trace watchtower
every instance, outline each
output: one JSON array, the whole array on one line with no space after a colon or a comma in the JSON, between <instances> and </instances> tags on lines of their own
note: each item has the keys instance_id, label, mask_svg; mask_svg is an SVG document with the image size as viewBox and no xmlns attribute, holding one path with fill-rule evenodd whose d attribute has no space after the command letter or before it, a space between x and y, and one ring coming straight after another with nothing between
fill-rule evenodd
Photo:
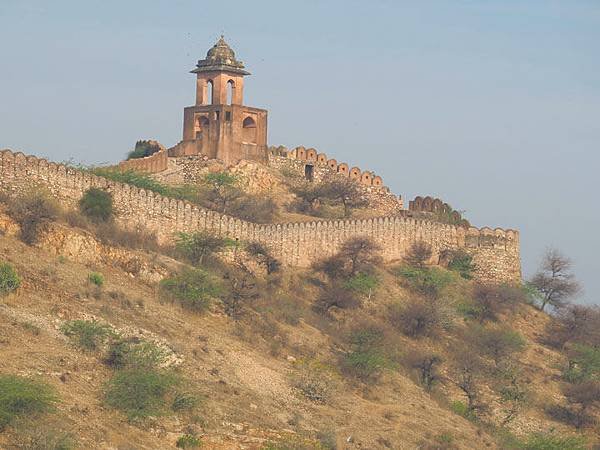
<instances>
[{"instance_id":1,"label":"watchtower","mask_svg":"<svg viewBox=\"0 0 600 450\"><path fill-rule=\"evenodd\" d=\"M243 99L244 76L249 75L241 61L236 60L234 52L221 36L215 45L209 49L205 59L199 60L195 69L190 72L197 75L196 88L196 105L184 108L183 141L170 151L170 156L201 154L211 158L219 159L230 165L242 159L263 161L267 160L267 110L244 106Z\"/></svg>"}]
</instances>

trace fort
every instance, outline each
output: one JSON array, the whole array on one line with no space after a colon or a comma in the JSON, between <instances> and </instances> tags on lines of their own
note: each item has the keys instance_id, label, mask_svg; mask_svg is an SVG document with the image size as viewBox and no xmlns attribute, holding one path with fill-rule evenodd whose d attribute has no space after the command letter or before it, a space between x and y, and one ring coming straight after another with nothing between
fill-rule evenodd
<instances>
[{"instance_id":1,"label":"fort","mask_svg":"<svg viewBox=\"0 0 600 450\"><path fill-rule=\"evenodd\" d=\"M364 170L333 159L313 148L291 148L267 146L267 110L243 105L243 77L249 74L222 37L192 71L196 76L196 104L184 109L183 140L169 149L161 149L146 157L121 162L118 167L123 170L133 170L159 175L175 168L190 172L208 160L218 160L228 167L247 160L276 168L294 171L311 182L318 183L327 175L346 177L356 182L382 216L364 219L316 220L292 223L256 224L128 185L116 182L61 164L7 150L0 151L0 186L8 192L19 193L35 185L43 185L66 206L74 207L87 189L97 187L112 193L118 222L129 228L143 227L155 233L161 241L171 240L175 232L205 230L242 241L259 241L270 247L276 257L288 266L307 267L317 260L335 253L343 242L354 236L368 236L381 246L384 261L400 261L414 242L423 241L432 245L435 260L446 250L462 250L472 255L476 267L475 276L482 281L505 282L519 281L521 276L519 232L511 230L472 227L466 223L451 225L421 215L450 208L439 199L416 197L405 210L403 199L395 195L384 185L382 178L370 170ZM183 174L193 179L192 174Z\"/></svg>"}]
</instances>

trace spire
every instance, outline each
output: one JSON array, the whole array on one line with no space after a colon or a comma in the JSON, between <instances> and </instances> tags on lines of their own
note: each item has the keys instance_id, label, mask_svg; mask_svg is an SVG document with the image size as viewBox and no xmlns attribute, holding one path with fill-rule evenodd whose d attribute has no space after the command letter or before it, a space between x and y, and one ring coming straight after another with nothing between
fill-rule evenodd
<instances>
[{"instance_id":1,"label":"spire","mask_svg":"<svg viewBox=\"0 0 600 450\"><path fill-rule=\"evenodd\" d=\"M208 51L205 59L198 61L197 66L192 72L193 73L212 71L227 71L249 76L249 72L245 71L243 63L235 58L235 53L227 43L222 34L218 40Z\"/></svg>"}]
</instances>

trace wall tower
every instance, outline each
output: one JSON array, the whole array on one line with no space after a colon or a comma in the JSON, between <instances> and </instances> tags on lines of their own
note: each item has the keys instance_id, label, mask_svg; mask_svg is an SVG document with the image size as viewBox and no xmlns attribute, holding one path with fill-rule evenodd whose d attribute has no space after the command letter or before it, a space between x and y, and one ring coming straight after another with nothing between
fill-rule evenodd
<instances>
[{"instance_id":1,"label":"wall tower","mask_svg":"<svg viewBox=\"0 0 600 450\"><path fill-rule=\"evenodd\" d=\"M244 76L249 75L242 62L237 60L234 53L222 36L208 52L205 59L199 60L195 69L190 72L197 75L196 88L196 104L184 109L183 141L169 151L169 156L177 156L201 154L211 158L219 159L228 164L232 164L244 159L267 161L267 110L244 106L243 101Z\"/></svg>"}]
</instances>

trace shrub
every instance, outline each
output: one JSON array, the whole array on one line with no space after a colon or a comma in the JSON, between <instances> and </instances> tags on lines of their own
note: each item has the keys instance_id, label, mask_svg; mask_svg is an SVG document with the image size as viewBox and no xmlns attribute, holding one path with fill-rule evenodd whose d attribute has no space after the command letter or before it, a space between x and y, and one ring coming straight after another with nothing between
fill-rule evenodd
<instances>
[{"instance_id":1,"label":"shrub","mask_svg":"<svg viewBox=\"0 0 600 450\"><path fill-rule=\"evenodd\" d=\"M432 253L432 249L430 245L423 241L419 241L412 244L407 253L404 259L407 265L415 268L422 269L426 266L427 262L431 259Z\"/></svg>"},{"instance_id":2,"label":"shrub","mask_svg":"<svg viewBox=\"0 0 600 450\"><path fill-rule=\"evenodd\" d=\"M346 289L344 286L337 283L333 283L326 286L316 299L313 305L313 309L317 312L323 314L329 314L331 308L348 309L359 307L361 302L357 297L354 291Z\"/></svg>"},{"instance_id":3,"label":"shrub","mask_svg":"<svg viewBox=\"0 0 600 450\"><path fill-rule=\"evenodd\" d=\"M475 270L475 266L472 261L473 257L465 252L463 251L456 251L451 254L449 263L448 264L448 269L455 272L459 273L460 276L465 279L473 279L473 271Z\"/></svg>"},{"instance_id":4,"label":"shrub","mask_svg":"<svg viewBox=\"0 0 600 450\"><path fill-rule=\"evenodd\" d=\"M113 201L112 196L110 193L98 188L91 188L86 191L79 201L79 209L82 214L94 222L107 222L112 218L113 212Z\"/></svg>"},{"instance_id":5,"label":"shrub","mask_svg":"<svg viewBox=\"0 0 600 450\"><path fill-rule=\"evenodd\" d=\"M20 286L21 282L20 278L11 264L7 263L0 263L0 295L5 295L16 290Z\"/></svg>"},{"instance_id":6,"label":"shrub","mask_svg":"<svg viewBox=\"0 0 600 450\"><path fill-rule=\"evenodd\" d=\"M600 382L591 380L589 381L584 381L580 383L572 385L567 385L562 389L569 405L567 409L567 413L568 422L573 425L578 429L595 423L595 419L588 411L600 403Z\"/></svg>"},{"instance_id":7,"label":"shrub","mask_svg":"<svg viewBox=\"0 0 600 450\"><path fill-rule=\"evenodd\" d=\"M28 418L50 411L58 400L52 388L44 383L19 376L13 375L0 375L0 431L17 419Z\"/></svg>"},{"instance_id":8,"label":"shrub","mask_svg":"<svg viewBox=\"0 0 600 450\"><path fill-rule=\"evenodd\" d=\"M475 315L481 323L488 321L496 321L498 314L512 307L517 303L524 302L524 293L520 288L507 285L487 285L479 284L475 286L473 294L474 308Z\"/></svg>"},{"instance_id":9,"label":"shrub","mask_svg":"<svg viewBox=\"0 0 600 450\"><path fill-rule=\"evenodd\" d=\"M21 426L18 431L18 435L15 442L16 446L19 450L73 450L77 448L76 442L69 433L54 429L54 426L43 425L39 423L31 424L27 423L27 428Z\"/></svg>"},{"instance_id":10,"label":"shrub","mask_svg":"<svg viewBox=\"0 0 600 450\"><path fill-rule=\"evenodd\" d=\"M190 393L184 392L179 392L175 394L172 402L171 409L176 412L193 409L200 403L200 399L195 395Z\"/></svg>"},{"instance_id":11,"label":"shrub","mask_svg":"<svg viewBox=\"0 0 600 450\"><path fill-rule=\"evenodd\" d=\"M190 263L196 266L202 265L205 259L211 255L227 247L235 245L235 241L227 238L223 238L214 234L204 231L200 231L192 233L185 233L181 232L176 235L176 248L180 254L184 256Z\"/></svg>"},{"instance_id":12,"label":"shrub","mask_svg":"<svg viewBox=\"0 0 600 450\"><path fill-rule=\"evenodd\" d=\"M88 274L88 281L98 287L102 287L104 283L104 278L102 274L97 272L92 272Z\"/></svg>"},{"instance_id":13,"label":"shrub","mask_svg":"<svg viewBox=\"0 0 600 450\"><path fill-rule=\"evenodd\" d=\"M221 299L223 303L225 312L227 315L235 319L238 319L245 304L245 303L258 297L255 280L249 274L237 271L230 271L225 274L224 278L227 282L227 289Z\"/></svg>"},{"instance_id":14,"label":"shrub","mask_svg":"<svg viewBox=\"0 0 600 450\"><path fill-rule=\"evenodd\" d=\"M206 271L199 269L192 270L185 270L181 273L173 277L161 280L159 287L162 296L178 303L186 309L197 312L202 312L207 308L212 298L216 297L222 292L219 286Z\"/></svg>"},{"instance_id":15,"label":"shrub","mask_svg":"<svg viewBox=\"0 0 600 450\"><path fill-rule=\"evenodd\" d=\"M59 212L59 208L56 202L46 193L42 191L32 191L16 198L11 204L8 212L20 226L20 236L22 241L28 244L36 243L40 234L47 229L48 223L57 219Z\"/></svg>"},{"instance_id":16,"label":"shrub","mask_svg":"<svg viewBox=\"0 0 600 450\"><path fill-rule=\"evenodd\" d=\"M333 388L333 380L326 368L316 363L305 363L300 366L298 373L293 378L293 386L308 399L316 403L326 403L330 398Z\"/></svg>"},{"instance_id":17,"label":"shrub","mask_svg":"<svg viewBox=\"0 0 600 450\"><path fill-rule=\"evenodd\" d=\"M106 387L105 400L108 406L120 410L126 414L130 420L144 418L150 416L159 416L165 413L167 408L167 394L177 383L177 378L169 372L154 370L149 370L145 368L133 368L116 372L109 381Z\"/></svg>"},{"instance_id":18,"label":"shrub","mask_svg":"<svg viewBox=\"0 0 600 450\"><path fill-rule=\"evenodd\" d=\"M111 343L108 349L104 362L108 365L116 369L133 368L154 368L162 364L166 360L166 355L164 350L151 343L135 338L128 338L126 339L119 339Z\"/></svg>"},{"instance_id":19,"label":"shrub","mask_svg":"<svg viewBox=\"0 0 600 450\"><path fill-rule=\"evenodd\" d=\"M342 245L338 253L341 258L346 261L348 268L347 272L350 277L354 276L359 272L369 272L372 267L378 265L381 261L380 253L382 248L370 238L363 236L358 236L347 240Z\"/></svg>"},{"instance_id":20,"label":"shrub","mask_svg":"<svg viewBox=\"0 0 600 450\"><path fill-rule=\"evenodd\" d=\"M278 271L281 265L280 261L273 256L271 250L263 244L258 242L250 242L246 247L246 251L257 260L257 262L265 267L267 274L271 274Z\"/></svg>"},{"instance_id":21,"label":"shrub","mask_svg":"<svg viewBox=\"0 0 600 450\"><path fill-rule=\"evenodd\" d=\"M374 289L378 286L379 282L378 278L374 275L363 273L358 273L352 277L347 280L344 284L344 288L348 290L359 294L366 295L370 298L372 293Z\"/></svg>"},{"instance_id":22,"label":"shrub","mask_svg":"<svg viewBox=\"0 0 600 450\"><path fill-rule=\"evenodd\" d=\"M388 365L388 361L383 352L382 345L384 336L382 330L374 326L368 326L363 328L359 328L352 332L350 336L350 343L351 349L344 357L342 365L345 372L349 375L357 378L363 381L372 381L377 378L383 369Z\"/></svg>"},{"instance_id":23,"label":"shrub","mask_svg":"<svg viewBox=\"0 0 600 450\"><path fill-rule=\"evenodd\" d=\"M599 348L581 344L575 344L567 350L568 365L563 372L563 376L565 380L573 383L590 380L598 380L600 377L600 350Z\"/></svg>"},{"instance_id":24,"label":"shrub","mask_svg":"<svg viewBox=\"0 0 600 450\"><path fill-rule=\"evenodd\" d=\"M94 351L108 339L113 333L109 325L102 324L96 321L80 320L75 320L73 321L67 322L61 327L61 331L73 341L78 346L89 351Z\"/></svg>"},{"instance_id":25,"label":"shrub","mask_svg":"<svg viewBox=\"0 0 600 450\"><path fill-rule=\"evenodd\" d=\"M441 319L438 310L432 302L418 300L414 300L407 305L393 304L389 306L389 321L393 326L407 336L415 338L434 334L441 325Z\"/></svg>"},{"instance_id":26,"label":"shrub","mask_svg":"<svg viewBox=\"0 0 600 450\"><path fill-rule=\"evenodd\" d=\"M245 220L258 223L272 223L278 212L278 206L272 198L263 198L245 194L231 203L227 211L227 213Z\"/></svg>"},{"instance_id":27,"label":"shrub","mask_svg":"<svg viewBox=\"0 0 600 450\"><path fill-rule=\"evenodd\" d=\"M571 305L559 310L554 320L550 321L547 326L545 340L547 344L560 349L570 343L575 343L593 346L600 346L600 309L596 306Z\"/></svg>"},{"instance_id":28,"label":"shrub","mask_svg":"<svg viewBox=\"0 0 600 450\"><path fill-rule=\"evenodd\" d=\"M525 442L520 445L518 449L527 450L583 450L587 449L586 440L584 436L566 436L562 434L546 433L536 433L526 438Z\"/></svg>"},{"instance_id":29,"label":"shrub","mask_svg":"<svg viewBox=\"0 0 600 450\"><path fill-rule=\"evenodd\" d=\"M402 266L395 269L395 273L403 278L410 288L419 293L430 298L438 298L446 287L456 280L455 276L450 272L436 267L426 268L416 268L408 266Z\"/></svg>"},{"instance_id":30,"label":"shrub","mask_svg":"<svg viewBox=\"0 0 600 450\"><path fill-rule=\"evenodd\" d=\"M475 411L468 406L468 405L461 401L453 401L450 406L450 408L454 413L463 417L469 420L475 420L476 416Z\"/></svg>"},{"instance_id":31,"label":"shrub","mask_svg":"<svg viewBox=\"0 0 600 450\"><path fill-rule=\"evenodd\" d=\"M178 438L176 445L177 448L188 449L201 448L201 441L198 437L189 434L185 434Z\"/></svg>"},{"instance_id":32,"label":"shrub","mask_svg":"<svg viewBox=\"0 0 600 450\"><path fill-rule=\"evenodd\" d=\"M475 329L469 339L472 343L473 347L477 348L482 356L491 358L497 368L505 361L514 354L523 350L525 342L522 336L517 332L513 330L505 328L485 328L481 327Z\"/></svg>"},{"instance_id":33,"label":"shrub","mask_svg":"<svg viewBox=\"0 0 600 450\"><path fill-rule=\"evenodd\" d=\"M430 391L436 383L441 380L441 376L438 370L442 361L441 357L433 353L419 354L412 352L405 357L405 363L411 368L418 372L419 381L426 391Z\"/></svg>"}]
</instances>

